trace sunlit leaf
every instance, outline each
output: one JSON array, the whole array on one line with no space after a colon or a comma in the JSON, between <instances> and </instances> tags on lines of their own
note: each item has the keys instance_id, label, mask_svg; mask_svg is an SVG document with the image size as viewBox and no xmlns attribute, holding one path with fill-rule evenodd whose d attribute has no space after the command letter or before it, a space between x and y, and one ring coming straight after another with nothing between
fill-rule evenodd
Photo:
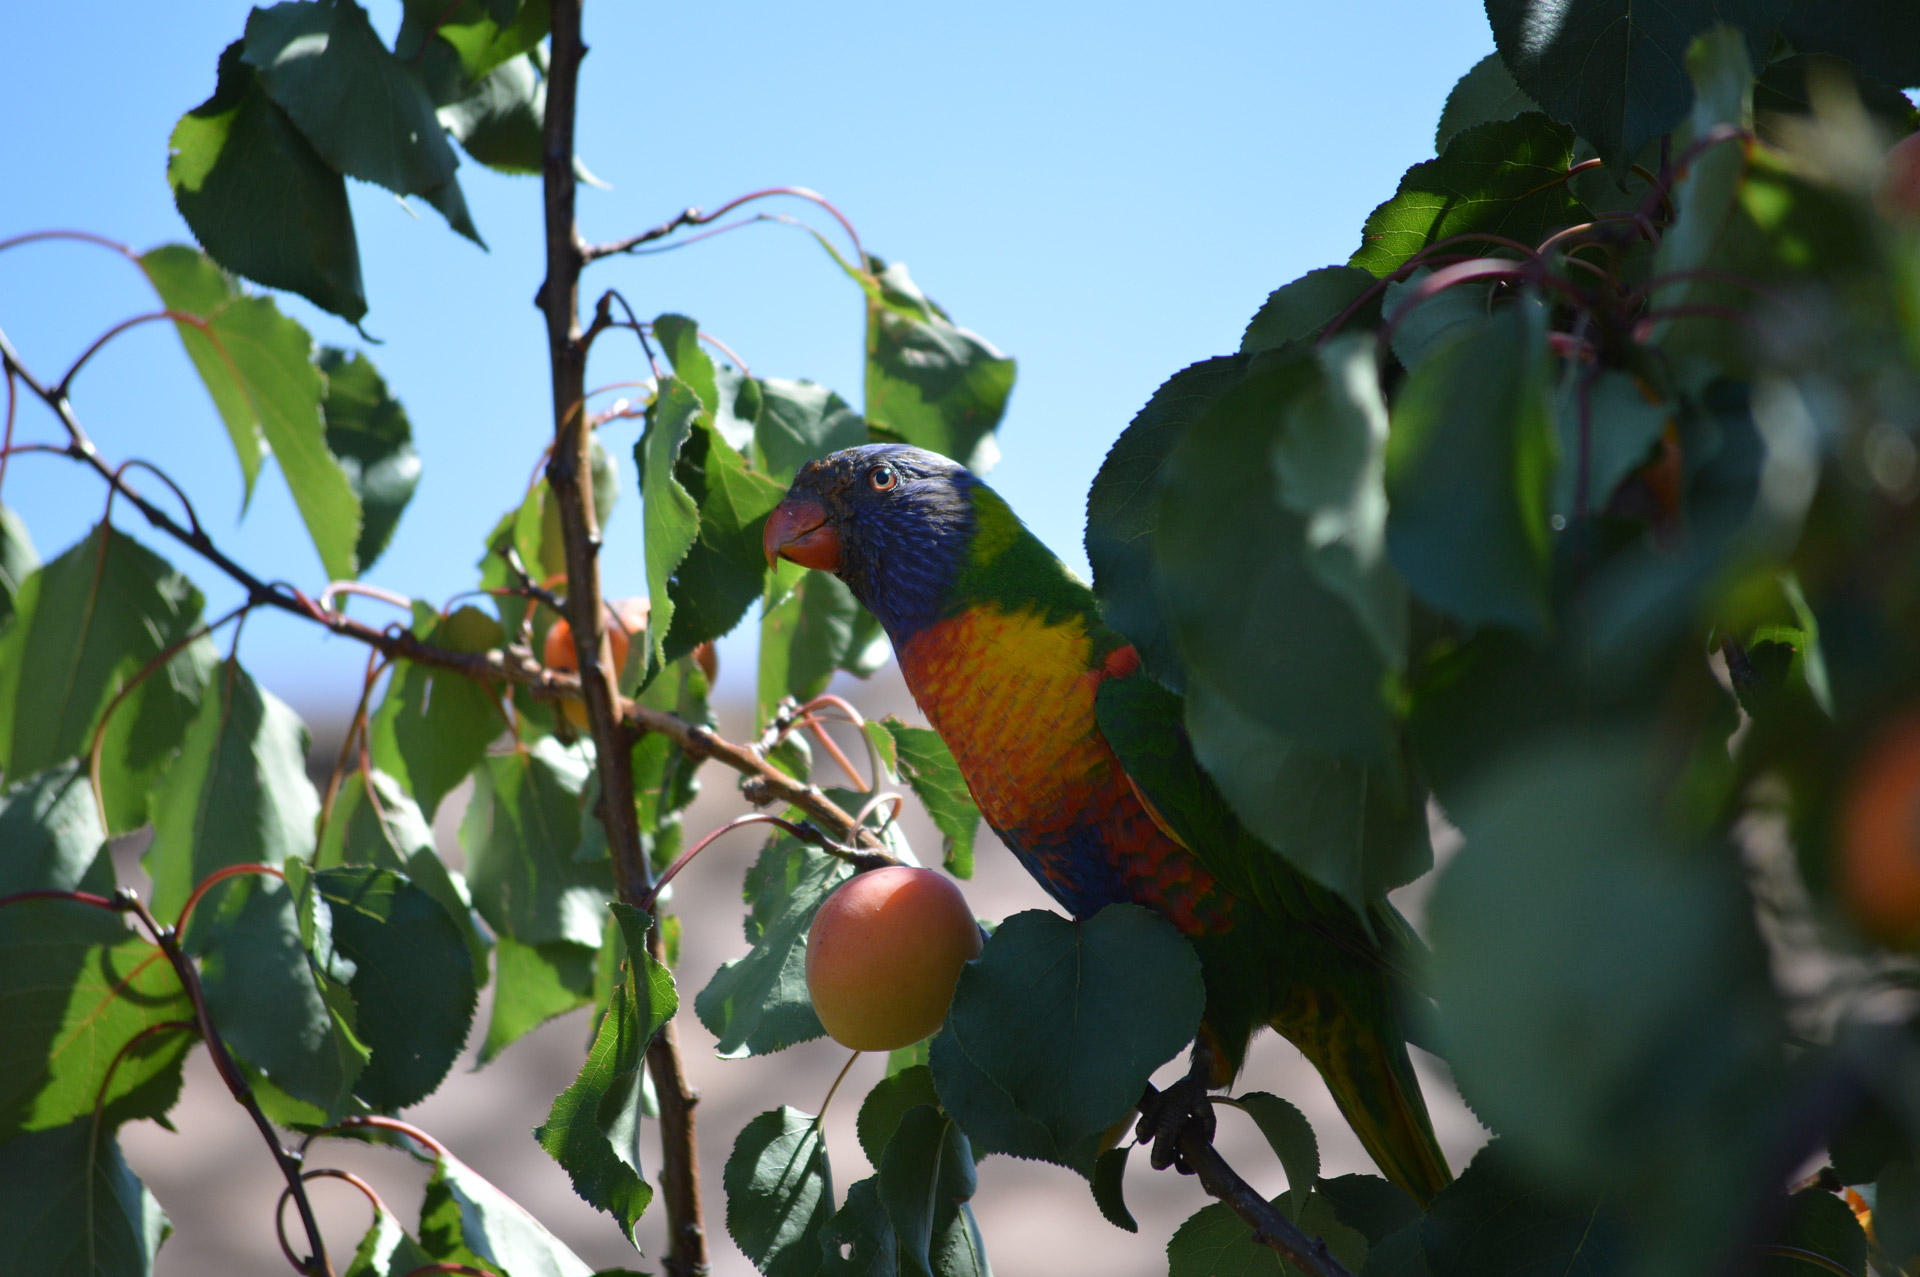
<instances>
[{"instance_id":1,"label":"sunlit leaf","mask_svg":"<svg viewBox=\"0 0 1920 1277\"><path fill-rule=\"evenodd\" d=\"M1510 119L1540 108L1515 82L1498 53L1489 53L1455 83L1449 94L1436 128L1435 151L1442 154L1451 139L1465 129L1490 122Z\"/></svg>"},{"instance_id":2,"label":"sunlit leaf","mask_svg":"<svg viewBox=\"0 0 1920 1277\"><path fill-rule=\"evenodd\" d=\"M362 354L322 346L315 362L328 378L322 406L326 424L326 442L361 504L363 519L354 555L361 571L371 566L384 550L419 481L421 465L413 446L411 426L402 405L392 397L374 365Z\"/></svg>"},{"instance_id":3,"label":"sunlit leaf","mask_svg":"<svg viewBox=\"0 0 1920 1277\"><path fill-rule=\"evenodd\" d=\"M514 1200L456 1158L441 1155L427 1184L422 1206L419 1239L421 1247L433 1260L444 1262L484 1263L513 1277L591 1277L595 1271Z\"/></svg>"},{"instance_id":4,"label":"sunlit leaf","mask_svg":"<svg viewBox=\"0 0 1920 1277\"><path fill-rule=\"evenodd\" d=\"M865 416L876 434L947 455L978 474L987 471L999 456L993 437L1014 384L1015 364L979 335L954 325L941 308L918 289L902 263L889 264L869 258L877 281L868 302Z\"/></svg>"},{"instance_id":5,"label":"sunlit leaf","mask_svg":"<svg viewBox=\"0 0 1920 1277\"><path fill-rule=\"evenodd\" d=\"M504 730L506 720L490 688L457 672L405 661L397 663L384 697L369 723L369 745L373 764L396 779L430 820L441 801L480 763L490 742ZM460 628L452 616L441 622L431 608L417 604L413 631L432 645L456 647Z\"/></svg>"},{"instance_id":6,"label":"sunlit leaf","mask_svg":"<svg viewBox=\"0 0 1920 1277\"><path fill-rule=\"evenodd\" d=\"M548 736L524 750L489 757L475 773L475 790L460 830L475 906L497 936L506 935L527 946L563 941L599 947L607 904L615 893L609 863L576 861L583 819L595 819L583 811L587 766L579 756Z\"/></svg>"}]
</instances>

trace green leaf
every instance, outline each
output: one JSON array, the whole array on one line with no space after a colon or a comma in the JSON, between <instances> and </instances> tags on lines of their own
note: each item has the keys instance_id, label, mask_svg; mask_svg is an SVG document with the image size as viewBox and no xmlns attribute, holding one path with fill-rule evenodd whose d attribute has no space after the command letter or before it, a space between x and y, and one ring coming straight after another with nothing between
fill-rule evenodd
<instances>
[{"instance_id":1,"label":"green leaf","mask_svg":"<svg viewBox=\"0 0 1920 1277\"><path fill-rule=\"evenodd\" d=\"M417 806L388 774L373 768L370 798L367 775L355 770L344 779L333 800L330 819L321 833L313 864L321 870L342 865L360 865L389 870L405 876L434 899L459 928L475 977L484 984L492 941L476 923L469 892L464 876L446 867L437 854L432 831Z\"/></svg>"},{"instance_id":2,"label":"green leaf","mask_svg":"<svg viewBox=\"0 0 1920 1277\"><path fill-rule=\"evenodd\" d=\"M883 1152L905 1114L916 1106L939 1104L930 1069L921 1064L889 1075L876 1084L863 1102L855 1125L859 1142L870 1163L878 1170Z\"/></svg>"},{"instance_id":3,"label":"green leaf","mask_svg":"<svg viewBox=\"0 0 1920 1277\"><path fill-rule=\"evenodd\" d=\"M156 1200L129 1168L112 1133L84 1117L65 1126L20 1137L0 1145L0 1220L13 1270L38 1277L149 1277L157 1251L172 1228Z\"/></svg>"},{"instance_id":4,"label":"green leaf","mask_svg":"<svg viewBox=\"0 0 1920 1277\"><path fill-rule=\"evenodd\" d=\"M820 1231L819 1238L825 1256L820 1271L830 1277L898 1277L898 1246L886 1209L879 1196L879 1181L876 1175L856 1182L849 1188L845 1204Z\"/></svg>"},{"instance_id":5,"label":"green leaf","mask_svg":"<svg viewBox=\"0 0 1920 1277\"><path fill-rule=\"evenodd\" d=\"M1091 1183L1095 1203L1103 1216L1111 1223L1125 1231L1137 1233L1139 1229L1137 1222L1125 1205L1123 1190L1125 1170L1133 1145L1123 1144L1100 1153L1096 1161Z\"/></svg>"},{"instance_id":6,"label":"green leaf","mask_svg":"<svg viewBox=\"0 0 1920 1277\"><path fill-rule=\"evenodd\" d=\"M343 1277L387 1277L394 1273L409 1273L433 1262L405 1232L391 1214L376 1207L373 1221L359 1243Z\"/></svg>"},{"instance_id":7,"label":"green leaf","mask_svg":"<svg viewBox=\"0 0 1920 1277\"><path fill-rule=\"evenodd\" d=\"M236 41L221 53L214 95L179 120L171 137L167 176L178 209L202 247L225 268L266 286L289 290L353 324L368 311L345 179L318 154L281 107L268 96L255 70L242 60L242 42Z\"/></svg>"},{"instance_id":8,"label":"green leaf","mask_svg":"<svg viewBox=\"0 0 1920 1277\"><path fill-rule=\"evenodd\" d=\"M1740 1236L1749 1212L1743 1174L1772 1148L1786 1081L1777 1046L1784 1028L1738 862L1718 848L1686 852L1665 829L1664 794L1653 784L1647 740L1580 729L1530 744L1487 773L1451 814L1466 836L1466 848L1442 876L1431 903L1433 994L1443 1009L1444 1040L1463 1094L1524 1161L1522 1181L1547 1173L1596 1190L1605 1186L1631 1207L1638 1229L1659 1231L1673 1261L1697 1268Z\"/></svg>"},{"instance_id":9,"label":"green leaf","mask_svg":"<svg viewBox=\"0 0 1920 1277\"><path fill-rule=\"evenodd\" d=\"M1798 1191L1789 1198L1786 1225L1777 1243L1823 1257L1858 1277L1867 1277L1868 1242L1860 1223L1849 1206L1831 1191L1816 1187ZM1832 1270L1800 1259L1770 1255L1758 1265L1763 1277L1812 1277Z\"/></svg>"},{"instance_id":10,"label":"green leaf","mask_svg":"<svg viewBox=\"0 0 1920 1277\"><path fill-rule=\"evenodd\" d=\"M1738 214L1738 198L1748 170L1747 147L1729 143L1708 148L1679 178L1673 192L1678 214L1657 248L1653 268L1656 277L1680 276L1706 265ZM1732 30L1720 30L1697 42L1688 52L1686 66L1693 79L1692 134L1701 138L1724 126L1751 128L1753 73L1745 42ZM1686 303L1703 290L1704 281L1684 277L1671 280L1653 293L1652 306L1666 310Z\"/></svg>"},{"instance_id":11,"label":"green leaf","mask_svg":"<svg viewBox=\"0 0 1920 1277\"><path fill-rule=\"evenodd\" d=\"M879 1193L896 1236L900 1271L927 1277L959 1271L986 1271L985 1256L963 1210L977 1188L973 1154L967 1138L956 1123L935 1106L922 1103L902 1114L884 1149L879 1170ZM962 1262L956 1265L949 1257L957 1252Z\"/></svg>"},{"instance_id":12,"label":"green leaf","mask_svg":"<svg viewBox=\"0 0 1920 1277\"><path fill-rule=\"evenodd\" d=\"M1168 457L1188 432L1243 377L1248 361L1237 356L1210 359L1181 370L1160 387L1110 449L1089 491L1085 545L1103 618L1132 642L1149 672L1175 691L1184 688L1186 673L1155 575L1154 538L1160 520L1160 499Z\"/></svg>"},{"instance_id":13,"label":"green leaf","mask_svg":"<svg viewBox=\"0 0 1920 1277\"><path fill-rule=\"evenodd\" d=\"M311 879L331 911L331 933L336 951L354 963L355 971L348 984L356 1010L355 1031L372 1055L353 1085L355 1094L376 1110L393 1111L415 1104L438 1088L464 1044L476 1009L477 985L474 964L459 926L432 894L391 871L361 866L320 870Z\"/></svg>"},{"instance_id":14,"label":"green leaf","mask_svg":"<svg viewBox=\"0 0 1920 1277\"><path fill-rule=\"evenodd\" d=\"M717 1039L716 1050L723 1057L768 1054L824 1034L805 984L806 936L820 903L852 872L844 861L782 835L770 840L745 882L745 895L752 907L747 934L754 947L746 956L723 964L695 999L696 1014Z\"/></svg>"},{"instance_id":15,"label":"green leaf","mask_svg":"<svg viewBox=\"0 0 1920 1277\"><path fill-rule=\"evenodd\" d=\"M77 1120L91 1122L98 1102L101 1121L109 1128L133 1119L162 1116L178 1098L183 1057L196 1039L193 1006L170 963L152 943L128 937L119 921L97 909L71 902L33 901L11 905L0 925L0 1013L9 1029L0 1040L0 1141ZM71 867L48 869L34 878L38 886L73 890ZM0 817L0 832L20 832L11 814L24 799L17 787ZM85 880L90 887L111 873L104 857Z\"/></svg>"},{"instance_id":16,"label":"green leaf","mask_svg":"<svg viewBox=\"0 0 1920 1277\"><path fill-rule=\"evenodd\" d=\"M563 941L531 947L503 934L496 937L496 965L493 1006L487 1031L477 1062L480 1067L492 1061L506 1047L546 1021L592 1002L597 947Z\"/></svg>"},{"instance_id":17,"label":"green leaf","mask_svg":"<svg viewBox=\"0 0 1920 1277\"><path fill-rule=\"evenodd\" d=\"M825 691L834 673L843 668L859 674L871 673L891 650L877 624L838 577L826 573L806 571L779 604L762 612L756 704L757 722L762 728L770 722L780 701L788 696L803 703ZM768 598L778 592L777 574L768 574ZM881 659L873 659L877 648Z\"/></svg>"},{"instance_id":18,"label":"green leaf","mask_svg":"<svg viewBox=\"0 0 1920 1277\"><path fill-rule=\"evenodd\" d=\"M1297 1277L1297 1271L1283 1262L1276 1251L1255 1241L1252 1229L1222 1201L1202 1209L1183 1223L1168 1242L1169 1277ZM1355 1273L1361 1269L1368 1249L1365 1237L1340 1222L1329 1202L1317 1194L1307 1197L1302 1205L1295 1207L1292 1190L1273 1200L1272 1205L1297 1220L1305 1234L1325 1242L1334 1259Z\"/></svg>"},{"instance_id":19,"label":"green leaf","mask_svg":"<svg viewBox=\"0 0 1920 1277\"><path fill-rule=\"evenodd\" d=\"M1503 1140L1497 1139L1480 1150L1455 1181L1433 1198L1421 1231L1431 1277L1465 1277L1487 1273L1551 1272L1569 1277L1608 1277L1628 1270L1618 1226L1601 1201L1566 1189L1512 1160Z\"/></svg>"},{"instance_id":20,"label":"green leaf","mask_svg":"<svg viewBox=\"0 0 1920 1277\"><path fill-rule=\"evenodd\" d=\"M638 1134L645 1083L645 1052L654 1035L677 1010L678 998L671 974L649 955L645 939L652 918L618 901L613 906L626 946L624 977L613 988L587 1059L575 1081L555 1099L547 1121L533 1132L543 1148L567 1170L575 1190L589 1204L612 1215L636 1247L635 1226L653 1196L639 1165Z\"/></svg>"},{"instance_id":21,"label":"green leaf","mask_svg":"<svg viewBox=\"0 0 1920 1277\"><path fill-rule=\"evenodd\" d=\"M532 946L565 941L597 948L614 886L608 862L577 862L573 852L580 845L584 803L588 764L550 736L521 751L489 757L475 773L475 790L459 832L476 907L493 931Z\"/></svg>"},{"instance_id":22,"label":"green leaf","mask_svg":"<svg viewBox=\"0 0 1920 1277\"><path fill-rule=\"evenodd\" d=\"M270 298L243 294L212 260L181 245L153 249L139 261L167 309L200 318L200 324L178 320L175 325L235 444L250 495L263 443L277 460L326 572L334 579L352 579L358 570L354 551L361 537L362 508L352 482L329 446L324 415L325 378L312 360L314 342L304 327L281 314Z\"/></svg>"},{"instance_id":23,"label":"green leaf","mask_svg":"<svg viewBox=\"0 0 1920 1277\"><path fill-rule=\"evenodd\" d=\"M505 720L490 688L459 673L404 661L394 671L382 701L369 723L369 744L372 761L414 797L429 821L440 802L480 763L490 742L505 729ZM416 603L414 633L431 644L456 648L462 627L457 618L476 610L463 608L441 622L430 609Z\"/></svg>"},{"instance_id":24,"label":"green leaf","mask_svg":"<svg viewBox=\"0 0 1920 1277\"><path fill-rule=\"evenodd\" d=\"M459 161L446 138L432 102L418 78L382 44L363 9L351 0L291 0L249 13L242 59L256 70L267 94L287 113L326 163L343 174L404 194L434 195L445 189L448 201L465 213L454 173ZM478 240L469 221L449 213L448 220L456 230Z\"/></svg>"},{"instance_id":25,"label":"green leaf","mask_svg":"<svg viewBox=\"0 0 1920 1277\"><path fill-rule=\"evenodd\" d=\"M434 35L456 59L456 71L465 79L478 80L509 59L531 52L548 35L550 24L550 7L546 0L462 0L450 7L441 0L403 0L403 23L395 45L396 53L404 62L422 57L421 43ZM429 44L426 52L429 57L438 46Z\"/></svg>"},{"instance_id":26,"label":"green leaf","mask_svg":"<svg viewBox=\"0 0 1920 1277\"><path fill-rule=\"evenodd\" d=\"M1470 624L1502 624L1536 632L1547 620L1548 514L1557 455L1544 308L1531 300L1504 309L1410 373L1396 403L1386 452L1387 544L1392 561L1416 596Z\"/></svg>"},{"instance_id":27,"label":"green leaf","mask_svg":"<svg viewBox=\"0 0 1920 1277\"><path fill-rule=\"evenodd\" d=\"M133 539L105 525L27 577L15 597L15 616L0 633L0 772L17 779L87 753L101 716L132 678L168 648L186 640L201 620L202 596L189 580ZM166 769L200 703L212 660L210 644L196 640L143 681L113 712L101 749L101 775L109 833L129 831L147 821L149 787Z\"/></svg>"},{"instance_id":28,"label":"green leaf","mask_svg":"<svg viewBox=\"0 0 1920 1277\"><path fill-rule=\"evenodd\" d=\"M593 1270L509 1196L454 1157L441 1155L425 1188L419 1235L421 1246L434 1260L471 1263L477 1260L513 1277L593 1277Z\"/></svg>"},{"instance_id":29,"label":"green leaf","mask_svg":"<svg viewBox=\"0 0 1920 1277\"><path fill-rule=\"evenodd\" d=\"M542 145L547 83L532 58L523 54L501 62L475 83L461 82L467 92L440 106L437 117L473 159L500 172L519 175L538 175L542 166Z\"/></svg>"},{"instance_id":30,"label":"green leaf","mask_svg":"<svg viewBox=\"0 0 1920 1277\"><path fill-rule=\"evenodd\" d=\"M360 353L322 346L315 362L326 375L326 392L322 403L328 448L337 459L362 507L363 520L354 554L362 572L372 565L384 550L419 481L421 465L413 446L411 427L402 405L392 397L372 362Z\"/></svg>"},{"instance_id":31,"label":"green leaf","mask_svg":"<svg viewBox=\"0 0 1920 1277\"><path fill-rule=\"evenodd\" d=\"M196 911L197 948L202 954L202 979L208 1011L235 1055L258 1070L290 1097L319 1109L325 1122L334 1120L349 1110L353 1085L368 1061L369 1051L357 1036L352 998L337 977L349 974L333 957L320 901L304 884L307 877L298 861L289 863L289 881L250 876L221 884Z\"/></svg>"},{"instance_id":32,"label":"green leaf","mask_svg":"<svg viewBox=\"0 0 1920 1277\"><path fill-rule=\"evenodd\" d=\"M179 757L162 778L153 795L154 839L141 860L153 881L151 905L158 917L173 919L198 883L216 870L235 864L281 865L290 858L311 856L320 801L304 767L309 735L293 710L260 686L236 661L228 660L216 672L213 687L190 726Z\"/></svg>"},{"instance_id":33,"label":"green leaf","mask_svg":"<svg viewBox=\"0 0 1920 1277\"><path fill-rule=\"evenodd\" d=\"M0 504L0 629L4 627L15 613L15 601L27 577L41 565L24 522L10 509Z\"/></svg>"},{"instance_id":34,"label":"green leaf","mask_svg":"<svg viewBox=\"0 0 1920 1277\"><path fill-rule=\"evenodd\" d=\"M99 822L86 769L76 761L24 777L0 791L0 845L7 852L0 860L0 897L27 890L85 890L111 896L116 884L111 858L100 857L107 837ZM115 921L104 932L113 935L124 928ZM5 915L0 913L0 932L5 929Z\"/></svg>"},{"instance_id":35,"label":"green leaf","mask_svg":"<svg viewBox=\"0 0 1920 1277\"><path fill-rule=\"evenodd\" d=\"M1320 1163L1318 1147L1311 1124L1296 1106L1276 1095L1257 1091L1218 1101L1240 1108L1252 1118L1281 1162L1293 1202L1302 1203L1316 1186Z\"/></svg>"},{"instance_id":36,"label":"green leaf","mask_svg":"<svg viewBox=\"0 0 1920 1277\"><path fill-rule=\"evenodd\" d=\"M1494 285L1488 282L1462 282L1413 302L1416 291L1432 277L1433 271L1422 265L1405 278L1389 284L1384 292L1383 311L1395 325L1390 342L1394 355L1408 371L1418 367L1428 356L1477 327L1490 314Z\"/></svg>"},{"instance_id":37,"label":"green leaf","mask_svg":"<svg viewBox=\"0 0 1920 1277\"><path fill-rule=\"evenodd\" d=\"M1370 365L1371 338L1357 337L1320 348L1263 357L1242 383L1215 403L1171 453L1163 480L1155 549L1160 589L1193 680L1204 680L1258 721L1318 750L1384 757L1393 725L1388 682L1405 657L1405 590L1383 554L1382 438L1385 426L1381 395Z\"/></svg>"},{"instance_id":38,"label":"green leaf","mask_svg":"<svg viewBox=\"0 0 1920 1277\"><path fill-rule=\"evenodd\" d=\"M1272 292L1247 326L1239 348L1242 355L1252 355L1318 336L1375 284L1374 278L1368 272L1349 265L1318 268ZM1380 307L1377 299L1363 306L1348 320L1349 330L1371 328L1379 323Z\"/></svg>"},{"instance_id":39,"label":"green leaf","mask_svg":"<svg viewBox=\"0 0 1920 1277\"><path fill-rule=\"evenodd\" d=\"M1197 958L1172 925L1137 905L1111 905L1079 923L1042 911L1026 911L1007 919L961 973L946 1024L932 1044L930 1064L942 1102L981 1150L1050 1160L1091 1174L1098 1136L1133 1109L1151 1072L1175 1054L1194 1034L1205 998Z\"/></svg>"},{"instance_id":40,"label":"green leaf","mask_svg":"<svg viewBox=\"0 0 1920 1277\"><path fill-rule=\"evenodd\" d=\"M1444 152L1451 139L1464 130L1485 123L1507 120L1540 108L1516 83L1497 52L1485 56L1458 81L1450 92L1437 125L1434 147L1436 154Z\"/></svg>"},{"instance_id":41,"label":"green leaf","mask_svg":"<svg viewBox=\"0 0 1920 1277\"><path fill-rule=\"evenodd\" d=\"M1552 20L1544 20L1538 0L1488 0L1487 10L1501 58L1519 86L1550 115L1573 125L1617 174L1623 174L1640 149L1681 122L1691 98L1684 66L1691 38L1721 23L1734 24L1745 34L1757 61L1766 62L1773 28L1786 15L1789 0L1675 0L1659 5L1636 4L1631 0L1592 0L1551 8Z\"/></svg>"},{"instance_id":42,"label":"green leaf","mask_svg":"<svg viewBox=\"0 0 1920 1277\"><path fill-rule=\"evenodd\" d=\"M1015 378L1015 363L978 335L954 325L942 309L917 288L903 263L888 264L869 256L874 279L868 298L865 416L878 437L894 439L949 456L980 475L999 457L992 435L1002 418Z\"/></svg>"},{"instance_id":43,"label":"green leaf","mask_svg":"<svg viewBox=\"0 0 1920 1277\"><path fill-rule=\"evenodd\" d=\"M744 459L703 417L677 456L675 475L699 507L699 536L676 568L669 589L673 613L663 645L664 661L677 660L702 642L718 638L731 631L762 592L768 571L761 539L765 521L785 493L784 486L748 468Z\"/></svg>"},{"instance_id":44,"label":"green leaf","mask_svg":"<svg viewBox=\"0 0 1920 1277\"><path fill-rule=\"evenodd\" d=\"M1780 32L1802 53L1834 53L1888 85L1907 87L1920 86L1920 13L1900 0L1794 0L1780 21Z\"/></svg>"},{"instance_id":45,"label":"green leaf","mask_svg":"<svg viewBox=\"0 0 1920 1277\"><path fill-rule=\"evenodd\" d=\"M1348 1174L1318 1181L1313 1191L1329 1201L1341 1222L1366 1237L1371 1247L1406 1228L1417 1225L1422 1216L1421 1207L1408 1192L1377 1176L1361 1174Z\"/></svg>"},{"instance_id":46,"label":"green leaf","mask_svg":"<svg viewBox=\"0 0 1920 1277\"><path fill-rule=\"evenodd\" d=\"M973 863L973 841L981 816L958 766L943 740L932 729L911 727L890 715L882 723L895 744L896 772L909 783L943 837L943 865L957 877L971 878Z\"/></svg>"},{"instance_id":47,"label":"green leaf","mask_svg":"<svg viewBox=\"0 0 1920 1277\"><path fill-rule=\"evenodd\" d=\"M1593 513L1606 509L1621 482L1647 462L1673 414L1671 406L1657 399L1650 400L1632 375L1615 369L1601 369L1585 393L1588 443L1586 462L1581 462L1581 376L1568 380L1557 397L1555 414L1562 462L1556 476L1551 510L1570 521L1580 509ZM1579 497L1580 476L1584 472L1588 481L1584 501Z\"/></svg>"},{"instance_id":48,"label":"green leaf","mask_svg":"<svg viewBox=\"0 0 1920 1277\"><path fill-rule=\"evenodd\" d=\"M1533 112L1517 118L1472 126L1453 137L1439 158L1412 166L1402 178L1397 193L1370 214L1363 229L1362 243L1348 263L1380 277L1391 275L1419 251L1443 239L1470 233L1494 234L1533 245L1558 228L1589 219L1565 180L1574 156L1574 131ZM1484 246L1468 243L1465 251L1480 251Z\"/></svg>"},{"instance_id":49,"label":"green leaf","mask_svg":"<svg viewBox=\"0 0 1920 1277\"><path fill-rule=\"evenodd\" d=\"M670 590L675 574L700 536L700 507L676 476L676 461L705 408L688 384L672 377L664 380L648 412L645 431L635 445L635 460L640 476L643 505L645 567L650 599L649 644L653 663L666 664L665 643L676 603Z\"/></svg>"},{"instance_id":50,"label":"green leaf","mask_svg":"<svg viewBox=\"0 0 1920 1277\"><path fill-rule=\"evenodd\" d=\"M1370 1247L1366 1263L1358 1277L1431 1277L1421 1236L1420 1224L1416 1222L1386 1236Z\"/></svg>"},{"instance_id":51,"label":"green leaf","mask_svg":"<svg viewBox=\"0 0 1920 1277\"><path fill-rule=\"evenodd\" d=\"M756 467L782 485L788 485L803 464L836 451L868 442L866 421L833 390L807 381L768 379L760 381L761 409L754 427L754 459Z\"/></svg>"},{"instance_id":52,"label":"green leaf","mask_svg":"<svg viewBox=\"0 0 1920 1277\"><path fill-rule=\"evenodd\" d=\"M1246 827L1303 873L1342 896L1361 912L1391 889L1411 882L1433 866L1424 799L1406 763L1395 757L1377 764L1309 749L1248 717L1229 699L1206 684L1194 684L1186 698L1184 722L1196 755Z\"/></svg>"},{"instance_id":53,"label":"green leaf","mask_svg":"<svg viewBox=\"0 0 1920 1277\"><path fill-rule=\"evenodd\" d=\"M723 1170L728 1234L765 1277L802 1277L819 1271L823 1261L820 1231L834 1212L831 1176L825 1144L816 1119L789 1106L756 1115L741 1131Z\"/></svg>"}]
</instances>

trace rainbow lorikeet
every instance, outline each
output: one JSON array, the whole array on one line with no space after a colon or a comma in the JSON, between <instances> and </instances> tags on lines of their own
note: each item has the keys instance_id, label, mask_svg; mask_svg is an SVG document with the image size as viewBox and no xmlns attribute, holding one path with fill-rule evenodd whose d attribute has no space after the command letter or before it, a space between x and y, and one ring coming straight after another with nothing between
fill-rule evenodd
<instances>
[{"instance_id":1,"label":"rainbow lorikeet","mask_svg":"<svg viewBox=\"0 0 1920 1277\"><path fill-rule=\"evenodd\" d=\"M1176 924L1199 953L1208 996L1200 1044L1212 1056L1211 1082L1223 1086L1238 1072L1253 1031L1268 1023L1299 1047L1322 1074L1343 1113L1384 1174L1424 1203L1451 1179L1410 1063L1402 1019L1404 968L1420 943L1390 904L1374 905L1366 924L1348 903L1299 874L1240 827L1192 757L1181 721L1181 702L1144 673L1132 645L1103 622L1094 593L1029 531L1001 498L963 467L939 455L903 445L877 444L843 450L804 466L764 528L766 554L837 574L886 628L910 691L951 751L986 821L1047 891L1078 919L1118 901L1144 904Z\"/></svg>"}]
</instances>

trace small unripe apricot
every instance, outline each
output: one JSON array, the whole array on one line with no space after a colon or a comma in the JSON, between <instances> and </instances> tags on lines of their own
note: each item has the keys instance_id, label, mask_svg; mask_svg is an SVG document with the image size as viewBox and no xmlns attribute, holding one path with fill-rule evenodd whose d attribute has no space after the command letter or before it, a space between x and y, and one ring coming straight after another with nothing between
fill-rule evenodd
<instances>
[{"instance_id":1,"label":"small unripe apricot","mask_svg":"<svg viewBox=\"0 0 1920 1277\"><path fill-rule=\"evenodd\" d=\"M891 865L855 875L830 895L817 912L807 939L806 974L813 1005L828 1034L843 1045L859 1050L893 1050L914 1044L937 1030L946 1016L962 966L981 952L980 932L958 887L936 870Z\"/></svg>"},{"instance_id":2,"label":"small unripe apricot","mask_svg":"<svg viewBox=\"0 0 1920 1277\"><path fill-rule=\"evenodd\" d=\"M1920 947L1920 713L1908 713L1872 746L1850 781L1840 819L1839 844L1842 889L1849 909L1868 934L1894 947Z\"/></svg>"}]
</instances>

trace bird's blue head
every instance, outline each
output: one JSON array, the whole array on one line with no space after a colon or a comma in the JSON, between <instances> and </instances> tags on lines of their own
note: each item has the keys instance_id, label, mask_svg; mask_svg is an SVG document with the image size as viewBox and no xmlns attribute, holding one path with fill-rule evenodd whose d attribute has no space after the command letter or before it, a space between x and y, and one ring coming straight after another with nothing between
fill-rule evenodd
<instances>
[{"instance_id":1,"label":"bird's blue head","mask_svg":"<svg viewBox=\"0 0 1920 1277\"><path fill-rule=\"evenodd\" d=\"M980 483L965 467L932 452L902 444L871 444L840 451L805 465L766 524L762 540L770 563L779 558L837 574L884 626L897 645L950 610L953 588L966 564L975 527L974 494Z\"/></svg>"}]
</instances>

